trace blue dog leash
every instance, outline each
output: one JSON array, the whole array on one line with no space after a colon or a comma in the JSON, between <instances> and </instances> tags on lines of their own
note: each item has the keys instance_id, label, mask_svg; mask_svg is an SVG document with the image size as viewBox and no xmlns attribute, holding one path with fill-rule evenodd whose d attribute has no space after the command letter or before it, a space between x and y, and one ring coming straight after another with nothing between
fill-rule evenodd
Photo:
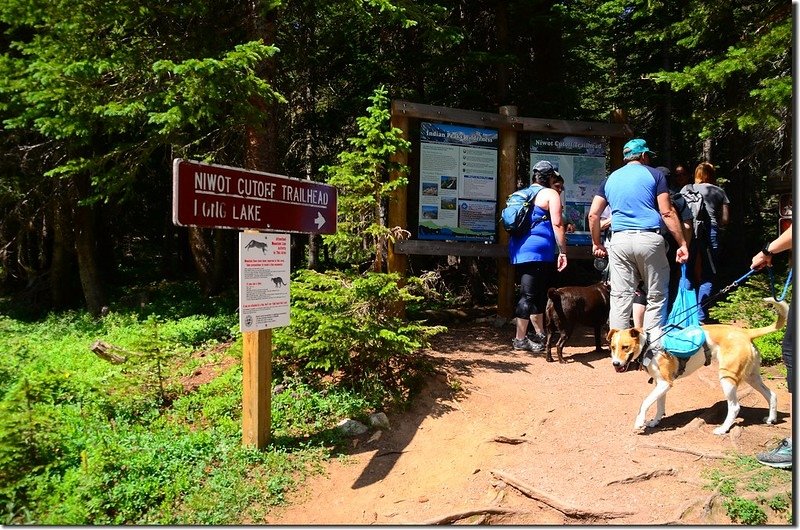
<instances>
[{"instance_id":1,"label":"blue dog leash","mask_svg":"<svg viewBox=\"0 0 800 530\"><path fill-rule=\"evenodd\" d=\"M682 322L688 319L690 312L695 310L699 307L703 307L711 303L717 298L727 293L733 289L739 286L751 276L763 269L749 269L748 272L712 296L707 297L706 300L686 309L677 315L680 316L687 315L680 320ZM792 280L792 269L790 269L782 292L780 298L777 296L775 288L774 273L772 267L767 267L769 275L769 280L771 292L774 299L779 302L785 300L789 286ZM682 327L677 324L667 324L663 329L668 330Z\"/></svg>"},{"instance_id":2,"label":"blue dog leash","mask_svg":"<svg viewBox=\"0 0 800 530\"><path fill-rule=\"evenodd\" d=\"M780 299L776 294L775 288L774 273L772 267L768 267L770 288L774 299L778 302L784 301L787 295L788 289L792 281L792 277L793 269L789 270L786 281L784 285L782 293Z\"/></svg>"}]
</instances>

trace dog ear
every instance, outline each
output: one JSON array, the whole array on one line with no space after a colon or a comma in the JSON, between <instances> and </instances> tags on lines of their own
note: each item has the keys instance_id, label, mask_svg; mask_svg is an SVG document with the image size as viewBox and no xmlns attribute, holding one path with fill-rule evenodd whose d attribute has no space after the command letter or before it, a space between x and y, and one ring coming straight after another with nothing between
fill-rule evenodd
<instances>
[{"instance_id":1,"label":"dog ear","mask_svg":"<svg viewBox=\"0 0 800 530\"><path fill-rule=\"evenodd\" d=\"M641 328L631 328L629 331L630 337L634 339L638 338L639 336L643 331Z\"/></svg>"},{"instance_id":2,"label":"dog ear","mask_svg":"<svg viewBox=\"0 0 800 530\"><path fill-rule=\"evenodd\" d=\"M610 329L607 335L606 339L610 342L613 336L619 331L621 330L617 329Z\"/></svg>"}]
</instances>

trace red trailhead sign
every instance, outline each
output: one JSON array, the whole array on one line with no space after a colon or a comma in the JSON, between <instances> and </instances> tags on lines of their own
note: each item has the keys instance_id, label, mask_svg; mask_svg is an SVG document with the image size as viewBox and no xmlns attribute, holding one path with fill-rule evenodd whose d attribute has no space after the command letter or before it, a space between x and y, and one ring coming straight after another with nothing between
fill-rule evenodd
<instances>
[{"instance_id":1,"label":"red trailhead sign","mask_svg":"<svg viewBox=\"0 0 800 530\"><path fill-rule=\"evenodd\" d=\"M256 171L211 164L175 159L173 163L173 223L180 226L193 226L209 228L224 228L323 234L332 234L336 232L337 211L337 191L334 186Z\"/></svg>"}]
</instances>

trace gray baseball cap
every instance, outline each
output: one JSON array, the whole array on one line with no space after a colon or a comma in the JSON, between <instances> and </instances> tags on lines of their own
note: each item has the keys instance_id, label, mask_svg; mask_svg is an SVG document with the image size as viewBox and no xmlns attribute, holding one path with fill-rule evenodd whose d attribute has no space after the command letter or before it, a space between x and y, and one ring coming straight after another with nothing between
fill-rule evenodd
<instances>
[{"instance_id":1,"label":"gray baseball cap","mask_svg":"<svg viewBox=\"0 0 800 530\"><path fill-rule=\"evenodd\" d=\"M558 175L558 173L553 165L550 161L545 160L541 160L532 166L532 171L535 173L540 173L546 175L553 173Z\"/></svg>"}]
</instances>

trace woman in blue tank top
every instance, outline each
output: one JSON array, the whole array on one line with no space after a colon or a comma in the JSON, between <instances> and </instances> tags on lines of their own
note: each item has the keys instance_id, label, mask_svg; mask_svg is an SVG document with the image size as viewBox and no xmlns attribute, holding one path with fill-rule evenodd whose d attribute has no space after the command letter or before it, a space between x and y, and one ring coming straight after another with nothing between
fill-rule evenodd
<instances>
[{"instance_id":1,"label":"woman in blue tank top","mask_svg":"<svg viewBox=\"0 0 800 530\"><path fill-rule=\"evenodd\" d=\"M535 196L530 230L524 234L511 236L509 242L509 259L514 266L520 285L520 296L515 310L516 322L516 334L512 342L513 349L543 353L545 348L544 323L544 312L547 300L547 290L554 285L555 273L564 269L567 265L565 231L560 194L555 190L548 187L551 177L558 174L550 162L543 160L533 165L533 183L546 187ZM533 327L533 335L527 335L529 321Z\"/></svg>"}]
</instances>

